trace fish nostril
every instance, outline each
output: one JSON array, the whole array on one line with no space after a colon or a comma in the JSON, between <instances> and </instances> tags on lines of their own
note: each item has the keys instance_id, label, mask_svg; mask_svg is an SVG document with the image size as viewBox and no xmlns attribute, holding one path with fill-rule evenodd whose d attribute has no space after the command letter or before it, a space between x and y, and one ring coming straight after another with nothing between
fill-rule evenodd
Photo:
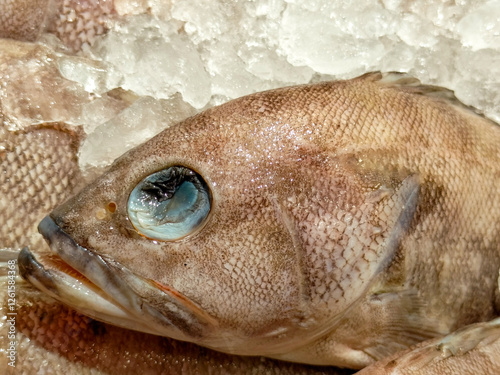
<instances>
[{"instance_id":1,"label":"fish nostril","mask_svg":"<svg viewBox=\"0 0 500 375\"><path fill-rule=\"evenodd\" d=\"M116 203L112 201L110 202L106 205L106 210L111 213L114 213L116 211L117 207Z\"/></svg>"}]
</instances>

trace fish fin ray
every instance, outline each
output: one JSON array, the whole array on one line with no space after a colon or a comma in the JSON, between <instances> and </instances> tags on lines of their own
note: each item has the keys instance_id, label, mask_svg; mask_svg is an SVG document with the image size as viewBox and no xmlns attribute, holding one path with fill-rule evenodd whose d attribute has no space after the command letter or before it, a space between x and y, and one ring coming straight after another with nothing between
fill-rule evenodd
<instances>
[{"instance_id":1,"label":"fish fin ray","mask_svg":"<svg viewBox=\"0 0 500 375\"><path fill-rule=\"evenodd\" d=\"M443 335L442 331L428 319L426 319L423 310L426 304L424 300L418 296L417 290L403 290L398 292L376 293L366 297L367 308L372 309L376 312L380 319L377 323L384 327L374 338L371 345L364 349L364 352L379 360L399 351L406 349L420 342Z\"/></svg>"},{"instance_id":2,"label":"fish fin ray","mask_svg":"<svg viewBox=\"0 0 500 375\"><path fill-rule=\"evenodd\" d=\"M454 91L443 87L428 84L424 84L418 79L405 72L397 72L393 71L389 72L381 72L369 72L357 78L357 79L379 83L389 88L396 88L412 94L425 96L438 101L443 102L472 114L479 116L484 119L490 121L481 111L474 107L465 104L458 99L455 94Z\"/></svg>"},{"instance_id":3,"label":"fish fin ray","mask_svg":"<svg viewBox=\"0 0 500 375\"><path fill-rule=\"evenodd\" d=\"M488 322L478 323L467 326L446 336L434 338L420 343L410 349L390 355L362 370L359 374L394 374L409 371L420 374L465 373L498 373L500 369L499 353L500 349L500 317Z\"/></svg>"}]
</instances>

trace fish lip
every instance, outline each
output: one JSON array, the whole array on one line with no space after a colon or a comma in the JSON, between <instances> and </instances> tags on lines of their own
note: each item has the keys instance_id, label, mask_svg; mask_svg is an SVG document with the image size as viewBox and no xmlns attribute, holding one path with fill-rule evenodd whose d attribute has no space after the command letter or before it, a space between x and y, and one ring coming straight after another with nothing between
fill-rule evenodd
<instances>
[{"instance_id":1,"label":"fish lip","mask_svg":"<svg viewBox=\"0 0 500 375\"><path fill-rule=\"evenodd\" d=\"M147 280L135 275L125 267L116 262L110 263L104 260L100 255L89 249L80 245L58 225L49 214L40 222L38 229L49 245L50 249L54 252L66 263L84 276L93 284L135 318L147 323L149 329L137 329L142 331L166 336L185 341L196 341L202 337L207 328L213 327L214 323L211 319L204 319L191 313L176 299L169 296L169 302L173 307L171 312L161 313L141 297L134 289L150 286L152 280ZM26 279L31 275L30 282L34 278L35 283L44 285L45 289L52 288L53 284L43 268L26 249L19 259L19 267L23 269L22 276ZM134 329L134 327L125 327Z\"/></svg>"},{"instance_id":2,"label":"fish lip","mask_svg":"<svg viewBox=\"0 0 500 375\"><path fill-rule=\"evenodd\" d=\"M125 308L132 309L139 309L141 303L133 291L125 285L119 280L105 261L98 255L77 243L57 225L50 215L44 218L40 223L38 227L38 231L45 239L51 248L62 260L85 276L93 283L106 292L110 288L114 290L113 294L107 292L107 294Z\"/></svg>"},{"instance_id":3,"label":"fish lip","mask_svg":"<svg viewBox=\"0 0 500 375\"><path fill-rule=\"evenodd\" d=\"M20 252L18 256L18 264L19 272L21 277L28 281L33 277L40 283L50 292L57 293L57 287L53 279L50 275L43 267L35 258L31 252L29 251L28 247L24 247Z\"/></svg>"},{"instance_id":4,"label":"fish lip","mask_svg":"<svg viewBox=\"0 0 500 375\"><path fill-rule=\"evenodd\" d=\"M134 320L131 320L128 311L113 301L107 298L104 292L86 279L81 281L79 277L74 277L59 269L46 269L43 264L39 262L31 252L27 246L18 253L18 261L20 276L33 285L50 296L92 318L108 323L145 332L152 333L147 327Z\"/></svg>"}]
</instances>

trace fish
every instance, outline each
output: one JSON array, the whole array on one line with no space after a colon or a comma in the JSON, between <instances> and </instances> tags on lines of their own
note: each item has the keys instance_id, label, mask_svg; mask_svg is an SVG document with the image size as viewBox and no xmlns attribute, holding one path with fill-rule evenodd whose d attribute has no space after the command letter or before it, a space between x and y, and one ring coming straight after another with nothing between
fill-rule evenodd
<instances>
[{"instance_id":1,"label":"fish","mask_svg":"<svg viewBox=\"0 0 500 375\"><path fill-rule=\"evenodd\" d=\"M487 360L481 345L492 345L491 356L498 355L498 330L500 246L500 126L459 102L448 89L424 85L405 74L376 72L353 79L281 88L246 96L205 111L168 128L150 140L121 156L99 177L44 218L38 228L51 250L22 249L18 260L21 276L51 297L98 321L191 343L233 355L256 356L320 366L333 366L368 371L379 365L387 372L399 359L410 372L405 350L410 350L411 363L426 352L419 366L432 366L436 351L451 350L451 368L460 371L477 362L466 358L479 358L490 372L498 371L498 364ZM452 349L466 337L476 337L463 351Z\"/></svg>"},{"instance_id":2,"label":"fish","mask_svg":"<svg viewBox=\"0 0 500 375\"><path fill-rule=\"evenodd\" d=\"M350 375L351 371L289 363L258 357L242 357L220 353L188 343L105 324L82 314L52 298L21 278L17 261L21 248L28 247L35 252L47 252L47 244L37 232L38 223L57 205L73 196L88 182L89 177L79 168L79 155L85 135L81 125L73 124L67 107L78 108L89 99L73 84L63 78L55 67L59 62L53 51L37 44L8 40L0 40L0 81L4 90L0 96L0 340L0 373L5 374L34 374L45 373L70 375L77 374L210 374L223 372L227 374L251 373L320 375L327 374ZM130 103L120 99L120 92L112 92L111 104L121 111ZM37 88L44 93L37 97L38 90L29 91L34 82L39 82Z\"/></svg>"}]
</instances>

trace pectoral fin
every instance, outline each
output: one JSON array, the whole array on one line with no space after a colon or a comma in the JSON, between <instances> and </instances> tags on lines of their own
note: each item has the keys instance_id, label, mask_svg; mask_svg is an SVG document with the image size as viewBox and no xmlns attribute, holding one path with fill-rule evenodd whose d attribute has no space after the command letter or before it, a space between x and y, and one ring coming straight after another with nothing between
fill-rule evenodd
<instances>
[{"instance_id":1,"label":"pectoral fin","mask_svg":"<svg viewBox=\"0 0 500 375\"><path fill-rule=\"evenodd\" d=\"M381 222L381 226L385 226L390 229L387 234L384 253L386 257L379 265L378 272L385 268L394 255L403 237L409 228L414 216L417 207L420 188L419 179L419 175L411 175L402 181L400 185L396 191L389 199L379 206L379 211L377 216Z\"/></svg>"},{"instance_id":2,"label":"pectoral fin","mask_svg":"<svg viewBox=\"0 0 500 375\"><path fill-rule=\"evenodd\" d=\"M500 317L489 322L473 324L444 337L425 341L413 348L399 353L377 362L357 373L359 375L383 375L395 374L402 375L462 374L500 374Z\"/></svg>"}]
</instances>

